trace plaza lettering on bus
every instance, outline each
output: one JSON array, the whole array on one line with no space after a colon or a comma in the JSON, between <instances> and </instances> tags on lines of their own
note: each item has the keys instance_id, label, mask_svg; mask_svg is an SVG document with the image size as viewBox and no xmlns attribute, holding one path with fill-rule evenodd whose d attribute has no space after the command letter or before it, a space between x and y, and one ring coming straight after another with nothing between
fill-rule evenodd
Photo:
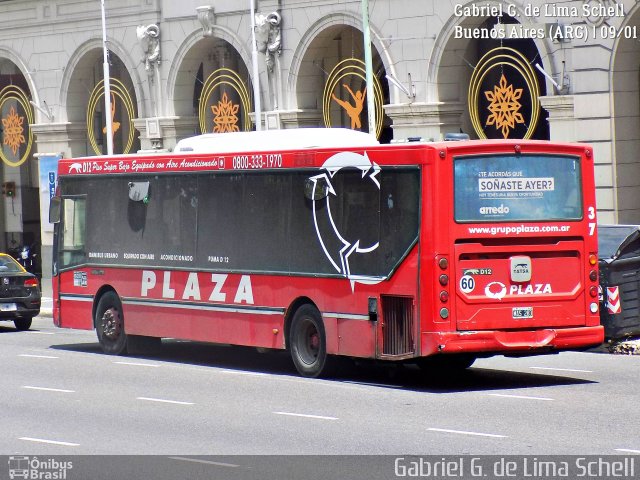
<instances>
[{"instance_id":1,"label":"plaza lettering on bus","mask_svg":"<svg viewBox=\"0 0 640 480\"><path fill-rule=\"evenodd\" d=\"M178 298L183 300L200 301L205 297L211 302L226 302L230 288L227 283L229 275L213 273L208 277L204 274L200 277L197 272L190 272L183 283L179 282L179 278L172 281L172 271L162 271L161 297L167 299L174 299ZM239 304L244 303L254 305L252 284L250 275L242 275L234 292L233 303ZM159 286L156 271L142 270L141 297L148 297ZM206 294L203 295L203 288Z\"/></svg>"},{"instance_id":2,"label":"plaza lettering on bus","mask_svg":"<svg viewBox=\"0 0 640 480\"><path fill-rule=\"evenodd\" d=\"M555 190L554 177L541 177L539 178L479 178L478 183L480 192L507 192L546 191L551 191Z\"/></svg>"}]
</instances>

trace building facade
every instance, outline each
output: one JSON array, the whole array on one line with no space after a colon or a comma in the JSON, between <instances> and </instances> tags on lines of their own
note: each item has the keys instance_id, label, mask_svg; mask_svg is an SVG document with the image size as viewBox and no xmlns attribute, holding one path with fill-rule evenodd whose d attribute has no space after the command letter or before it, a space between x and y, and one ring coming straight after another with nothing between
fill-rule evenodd
<instances>
[{"instance_id":1,"label":"building facade","mask_svg":"<svg viewBox=\"0 0 640 480\"><path fill-rule=\"evenodd\" d=\"M257 121L265 130L306 126L338 126L368 130L361 0L254 0L255 15L253 23L248 0L105 0L111 112L105 108L101 5L99 0L0 0L0 103L3 200L0 212L0 251L24 244L41 245L45 276L49 272L51 232L44 209L51 190L50 160L106 153L106 115L112 116L114 153L171 149L179 139L203 132L223 132L254 129ZM599 222L640 223L640 4L635 0L514 1L420 0L368 0L374 76L375 133L383 142L415 136L440 140L448 132L466 132L473 138L533 138L592 143L595 151ZM253 69L252 22L255 27L258 76Z\"/></svg>"}]
</instances>

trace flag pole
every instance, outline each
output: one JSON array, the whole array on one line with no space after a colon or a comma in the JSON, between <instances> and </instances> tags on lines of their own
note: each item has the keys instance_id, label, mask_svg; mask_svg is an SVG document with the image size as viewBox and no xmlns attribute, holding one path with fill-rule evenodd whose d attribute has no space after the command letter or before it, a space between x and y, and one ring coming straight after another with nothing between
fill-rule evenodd
<instances>
[{"instance_id":1,"label":"flag pole","mask_svg":"<svg viewBox=\"0 0 640 480\"><path fill-rule=\"evenodd\" d=\"M372 57L370 33L369 15L368 0L362 0L363 33L364 39L365 74L368 118L369 134L376 137L376 130L375 103L372 64Z\"/></svg>"},{"instance_id":2,"label":"flag pole","mask_svg":"<svg viewBox=\"0 0 640 480\"><path fill-rule=\"evenodd\" d=\"M254 0L249 0L250 4L251 25L252 35L252 59L253 79L254 107L256 131L262 130L260 87L259 80L258 56L255 32L256 27L255 22L255 11Z\"/></svg>"},{"instance_id":3,"label":"flag pole","mask_svg":"<svg viewBox=\"0 0 640 480\"><path fill-rule=\"evenodd\" d=\"M104 86L105 108L106 133L107 141L107 155L113 155L113 133L111 109L112 109L111 101L110 82L110 78L108 58L106 27L105 4L105 0L101 0L102 16L103 49L103 68Z\"/></svg>"}]
</instances>

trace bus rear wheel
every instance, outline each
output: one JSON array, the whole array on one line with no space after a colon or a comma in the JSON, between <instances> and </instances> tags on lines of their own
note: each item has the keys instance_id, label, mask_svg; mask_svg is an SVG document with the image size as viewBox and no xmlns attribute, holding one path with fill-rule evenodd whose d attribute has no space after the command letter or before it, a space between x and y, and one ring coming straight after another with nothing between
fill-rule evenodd
<instances>
[{"instance_id":1,"label":"bus rear wheel","mask_svg":"<svg viewBox=\"0 0 640 480\"><path fill-rule=\"evenodd\" d=\"M326 350L326 336L323 322L319 311L313 306L308 304L302 306L295 312L289 332L289 343L291 356L296 369L302 376L314 378L330 375L333 359L328 356Z\"/></svg>"},{"instance_id":2,"label":"bus rear wheel","mask_svg":"<svg viewBox=\"0 0 640 480\"><path fill-rule=\"evenodd\" d=\"M121 301L115 292L111 291L104 294L100 299L97 306L94 321L99 343L103 351L108 354L119 355L126 353L127 341L127 337L124 327L124 320Z\"/></svg>"}]
</instances>

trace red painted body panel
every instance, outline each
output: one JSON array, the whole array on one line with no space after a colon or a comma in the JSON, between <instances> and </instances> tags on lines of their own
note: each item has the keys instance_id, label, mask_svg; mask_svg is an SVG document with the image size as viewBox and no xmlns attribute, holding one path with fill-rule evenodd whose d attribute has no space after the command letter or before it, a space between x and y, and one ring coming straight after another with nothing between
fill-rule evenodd
<instances>
[{"instance_id":1,"label":"red painted body panel","mask_svg":"<svg viewBox=\"0 0 640 480\"><path fill-rule=\"evenodd\" d=\"M273 348L285 348L284 323L286 311L295 299L302 296L310 298L323 314L327 336L329 353L362 357L375 357L376 347L377 324L368 320L368 298L378 298L381 290L388 294L417 296L416 276L418 251L416 246L390 280L374 285L355 284L352 291L350 280L344 279L285 276L229 274L222 285L212 280L212 272L198 272L117 268L80 268L60 273L61 320L59 326L66 328L93 329L92 312L95 296L105 285L115 290L122 300L126 332L132 334ZM77 273L86 273L86 286L73 285ZM247 300L246 277L249 278L252 303ZM210 300L224 295L225 301ZM240 285L245 276L245 289ZM155 275L155 283L148 280Z\"/></svg>"},{"instance_id":2,"label":"red painted body panel","mask_svg":"<svg viewBox=\"0 0 640 480\"><path fill-rule=\"evenodd\" d=\"M54 278L54 322L61 327L91 329L96 294L107 286L121 297L127 333L274 348L286 348L285 319L295 301L303 297L313 302L324 316L328 352L356 357L394 358L383 353L384 312L379 312L377 321L369 320L368 301L373 297L379 306L383 295L413 298L413 351L396 359L444 352L513 353L543 353L551 349L573 349L602 343L604 333L597 314L588 307L595 301L587 292L598 282L589 281L589 256L597 252L597 242L589 212L596 213L592 150L590 146L528 141L475 141L410 145L377 146L357 149L378 165L417 165L421 167L422 194L419 240L390 278L376 284L351 283L348 279L279 275L130 268L95 264L64 271ZM583 208L586 217L581 221L483 224L484 229L453 222L453 156L509 152L579 155L582 160ZM176 154L60 160L59 176L234 170L237 155ZM531 282L515 285L502 281L508 292L496 299L489 277L476 276L477 290L467 294L460 289L460 279L468 268L487 268L498 278L508 277L509 257L517 255L531 256L535 274ZM248 162L244 169L299 168L318 168L337 150L324 149L245 154ZM514 321L513 307L532 307L535 316ZM79 271L86 275L86 286L73 280ZM221 286L211 275L229 275ZM447 275L447 282L442 284L441 275Z\"/></svg>"}]
</instances>

